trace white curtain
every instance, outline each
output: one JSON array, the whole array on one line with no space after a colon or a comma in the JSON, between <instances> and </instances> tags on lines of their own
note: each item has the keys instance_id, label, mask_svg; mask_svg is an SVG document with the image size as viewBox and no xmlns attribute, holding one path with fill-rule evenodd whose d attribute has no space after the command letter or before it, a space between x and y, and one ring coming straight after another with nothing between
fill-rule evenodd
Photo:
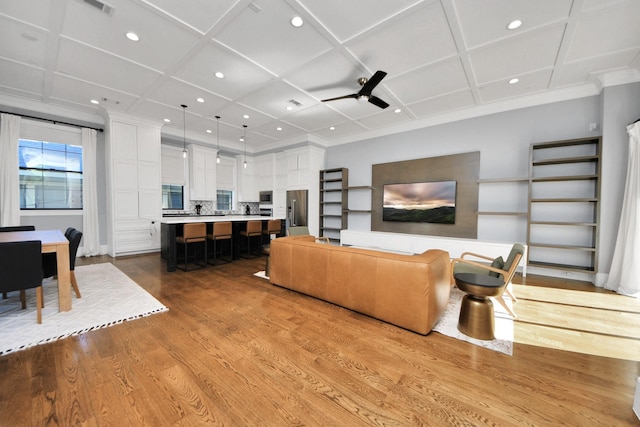
<instances>
[{"instance_id":1,"label":"white curtain","mask_svg":"<svg viewBox=\"0 0 640 427\"><path fill-rule=\"evenodd\" d=\"M83 178L83 256L92 256L99 255L100 251L99 230L99 224L97 198L96 149L97 134L96 130L86 128L82 128Z\"/></svg>"},{"instance_id":2,"label":"white curtain","mask_svg":"<svg viewBox=\"0 0 640 427\"><path fill-rule=\"evenodd\" d=\"M20 225L20 207L19 184L18 145L20 133L20 125L21 117L3 113L0 116L0 226L13 226Z\"/></svg>"},{"instance_id":3,"label":"white curtain","mask_svg":"<svg viewBox=\"0 0 640 427\"><path fill-rule=\"evenodd\" d=\"M622 209L616 243L609 277L604 287L622 294L636 297L640 297L640 251L640 220L638 208L638 201L640 197L640 121L627 126L627 130L630 136L627 175Z\"/></svg>"}]
</instances>

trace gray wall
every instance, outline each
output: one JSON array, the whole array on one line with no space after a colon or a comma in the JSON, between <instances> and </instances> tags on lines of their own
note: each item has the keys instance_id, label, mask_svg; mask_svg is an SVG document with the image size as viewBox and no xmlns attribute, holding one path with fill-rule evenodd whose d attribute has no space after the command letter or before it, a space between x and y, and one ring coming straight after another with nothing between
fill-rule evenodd
<instances>
[{"instance_id":1,"label":"gray wall","mask_svg":"<svg viewBox=\"0 0 640 427\"><path fill-rule=\"evenodd\" d=\"M328 148L326 154L326 168L345 167L349 169L349 185L371 185L372 164L476 151L481 151L479 178L528 177L529 149L530 143L588 137L603 135L602 191L599 265L601 273L608 273L615 239L615 232L620 211L627 157L628 139L625 126L640 117L640 83L605 88L601 95L510 111L356 142ZM349 229L370 230L370 216L352 214L349 218ZM352 209L358 209L368 205L370 194L350 194L349 204ZM478 239L488 239L494 230L479 230ZM590 130L590 123L596 123L599 127L594 131ZM487 201L480 200L486 207ZM497 220L496 228L501 225Z\"/></svg>"}]
</instances>

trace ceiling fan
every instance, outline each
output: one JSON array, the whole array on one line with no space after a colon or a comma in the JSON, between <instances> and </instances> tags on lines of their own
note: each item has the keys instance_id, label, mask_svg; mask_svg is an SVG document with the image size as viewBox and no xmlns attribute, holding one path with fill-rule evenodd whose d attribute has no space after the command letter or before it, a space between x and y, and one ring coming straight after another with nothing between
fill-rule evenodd
<instances>
[{"instance_id":1,"label":"ceiling fan","mask_svg":"<svg viewBox=\"0 0 640 427\"><path fill-rule=\"evenodd\" d=\"M332 98L321 100L325 102L343 99L353 98L360 102L365 102L367 101L383 109L387 108L389 104L383 100L371 94L373 90L387 74L386 72L377 70L371 78L361 77L357 81L362 87L359 92L353 94Z\"/></svg>"}]
</instances>

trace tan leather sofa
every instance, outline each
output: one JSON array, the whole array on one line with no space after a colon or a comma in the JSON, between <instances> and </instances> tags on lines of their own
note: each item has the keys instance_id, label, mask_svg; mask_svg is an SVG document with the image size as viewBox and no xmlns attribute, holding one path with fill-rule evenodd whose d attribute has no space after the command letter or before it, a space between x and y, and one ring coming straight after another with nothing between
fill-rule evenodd
<instances>
[{"instance_id":1,"label":"tan leather sofa","mask_svg":"<svg viewBox=\"0 0 640 427\"><path fill-rule=\"evenodd\" d=\"M270 283L312 296L424 335L428 334L443 313L448 302L450 290L450 261L448 252L434 249L418 255L406 255L316 243L314 236L296 236L273 239L270 246Z\"/></svg>"}]
</instances>

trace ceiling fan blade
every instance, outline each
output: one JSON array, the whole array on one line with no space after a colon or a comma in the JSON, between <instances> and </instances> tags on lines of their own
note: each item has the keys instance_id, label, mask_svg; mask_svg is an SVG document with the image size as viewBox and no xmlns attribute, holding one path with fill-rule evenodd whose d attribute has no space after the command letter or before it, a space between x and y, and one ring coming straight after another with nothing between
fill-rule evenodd
<instances>
[{"instance_id":1,"label":"ceiling fan blade","mask_svg":"<svg viewBox=\"0 0 640 427\"><path fill-rule=\"evenodd\" d=\"M369 98L369 102L383 109L387 108L389 105L388 103L379 98L375 96L370 96Z\"/></svg>"},{"instance_id":2,"label":"ceiling fan blade","mask_svg":"<svg viewBox=\"0 0 640 427\"><path fill-rule=\"evenodd\" d=\"M323 102L333 101L338 100L344 99L357 98L358 96L358 94L352 94L348 95L332 98L320 100Z\"/></svg>"},{"instance_id":3,"label":"ceiling fan blade","mask_svg":"<svg viewBox=\"0 0 640 427\"><path fill-rule=\"evenodd\" d=\"M363 86L361 90L359 91L358 95L371 95L372 91L380 82L387 74L386 72L378 70Z\"/></svg>"}]
</instances>

